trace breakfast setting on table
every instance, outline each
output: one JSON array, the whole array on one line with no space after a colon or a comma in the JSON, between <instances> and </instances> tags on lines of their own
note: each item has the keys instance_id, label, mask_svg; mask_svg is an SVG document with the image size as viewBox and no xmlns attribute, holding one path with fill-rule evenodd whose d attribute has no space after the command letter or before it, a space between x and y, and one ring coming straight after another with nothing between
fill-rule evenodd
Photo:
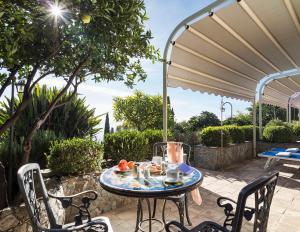
<instances>
[{"instance_id":1,"label":"breakfast setting on table","mask_svg":"<svg viewBox=\"0 0 300 232\"><path fill-rule=\"evenodd\" d=\"M184 208L178 210L187 212L187 199L186 194L190 192L193 200L196 204L201 205L202 199L198 188L202 182L203 176L199 170L189 165L189 154L184 154L184 144L179 142L167 142L165 143L158 143L154 145L155 149L159 148L162 152L162 155L157 155L157 149L151 160L142 162L128 161L123 159L119 161L118 165L105 170L100 177L100 185L107 191L116 194L129 197L134 197L138 198L136 231L140 230L145 231L142 225L145 221L148 221L149 232L151 229L152 223L157 222L161 224L163 229L165 223L165 219L162 220L155 218L156 199L170 199L176 202L177 199L185 201ZM143 219L142 206L142 201L146 201L148 208L149 215L147 219ZM154 203L153 207L154 213L151 212L151 205L149 199L154 199ZM187 214L186 216L190 225L190 221ZM183 217L179 220L183 221Z\"/></svg>"}]
</instances>

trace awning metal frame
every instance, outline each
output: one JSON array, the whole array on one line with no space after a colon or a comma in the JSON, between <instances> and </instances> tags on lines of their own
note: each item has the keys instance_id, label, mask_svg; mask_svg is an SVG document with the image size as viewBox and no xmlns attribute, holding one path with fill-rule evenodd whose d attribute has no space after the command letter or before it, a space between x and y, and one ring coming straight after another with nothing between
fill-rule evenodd
<instances>
[{"instance_id":1,"label":"awning metal frame","mask_svg":"<svg viewBox=\"0 0 300 232\"><path fill-rule=\"evenodd\" d=\"M253 105L253 146L254 152L256 147L256 98L258 94L259 114L259 136L262 140L262 103L264 90L268 83L276 80L282 86L287 88L291 91L294 91L279 81L279 79L288 77L300 74L300 70L293 59L276 39L263 23L252 10L244 1L230 0L218 0L193 14L182 21L176 26L168 38L164 49L163 58L163 139L165 143L167 140L167 90L167 73L168 57L169 51L171 46L177 47L193 55L209 62L256 83L256 88L255 95L250 98ZM214 15L213 10L230 4L235 2L237 1L239 5L252 19L268 38L282 54L282 55L286 57L295 68L288 70L282 71L275 65L265 57L242 37L231 28L216 15ZM207 37L196 29L188 25L202 16L208 16L221 26L242 43L249 49L275 70L276 72L269 75L232 52L221 46L221 45ZM179 43L175 43L175 36L183 29L187 30L191 33L214 46L220 49L224 52L248 66L257 71L265 76L259 82L251 77L204 55L190 49ZM298 19L292 16L297 16L290 1L291 0L284 0L286 6L298 31L300 32L300 25ZM290 105L287 101L287 116L290 109ZM270 102L276 103L276 101L270 99ZM281 93L282 95L289 96L289 94ZM294 80L290 79L295 85ZM290 121L289 116L286 120ZM298 87L300 86L297 82Z\"/></svg>"}]
</instances>

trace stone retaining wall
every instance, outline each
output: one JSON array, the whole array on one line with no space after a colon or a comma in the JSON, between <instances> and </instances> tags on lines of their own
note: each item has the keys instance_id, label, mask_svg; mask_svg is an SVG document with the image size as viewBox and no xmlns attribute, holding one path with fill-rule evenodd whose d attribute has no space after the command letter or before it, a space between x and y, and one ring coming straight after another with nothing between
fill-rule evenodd
<instances>
[{"instance_id":1,"label":"stone retaining wall","mask_svg":"<svg viewBox=\"0 0 300 232\"><path fill-rule=\"evenodd\" d=\"M194 163L195 167L208 169L215 170L226 168L236 163L249 159L253 158L253 147L252 142L246 142L239 144L233 144L223 148L223 152L220 147L208 147L201 145L196 145L194 149Z\"/></svg>"},{"instance_id":2,"label":"stone retaining wall","mask_svg":"<svg viewBox=\"0 0 300 232\"><path fill-rule=\"evenodd\" d=\"M84 176L64 177L59 180L55 178L51 178L46 181L47 189L53 194L61 196L64 195L72 195L87 190L94 190L98 192L98 198L91 203L90 210L92 216L98 216L102 213L118 208L128 206L136 203L135 199L118 196L107 192L101 188L98 181L100 175L82 175ZM0 231L19 232L31 232L32 230L26 209L24 204L19 207L10 208L6 208L0 211ZM66 210L63 209L58 201L52 199L50 203L52 208L59 223L65 223L72 222L77 211L71 208ZM48 223L43 204L39 204L41 214L40 215L42 219L42 224L47 227Z\"/></svg>"}]
</instances>

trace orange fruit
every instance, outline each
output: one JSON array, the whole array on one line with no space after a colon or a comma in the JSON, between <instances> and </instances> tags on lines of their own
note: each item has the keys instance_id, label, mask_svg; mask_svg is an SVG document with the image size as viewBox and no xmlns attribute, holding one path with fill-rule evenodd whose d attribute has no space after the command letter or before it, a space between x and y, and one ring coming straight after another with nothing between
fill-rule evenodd
<instances>
[{"instance_id":1,"label":"orange fruit","mask_svg":"<svg viewBox=\"0 0 300 232\"><path fill-rule=\"evenodd\" d=\"M126 160L120 160L120 161L118 165L119 170L124 171L122 170L126 170L128 168L127 164L128 164Z\"/></svg>"},{"instance_id":2,"label":"orange fruit","mask_svg":"<svg viewBox=\"0 0 300 232\"><path fill-rule=\"evenodd\" d=\"M129 161L127 164L127 166L131 169L134 167L135 163L134 161Z\"/></svg>"}]
</instances>

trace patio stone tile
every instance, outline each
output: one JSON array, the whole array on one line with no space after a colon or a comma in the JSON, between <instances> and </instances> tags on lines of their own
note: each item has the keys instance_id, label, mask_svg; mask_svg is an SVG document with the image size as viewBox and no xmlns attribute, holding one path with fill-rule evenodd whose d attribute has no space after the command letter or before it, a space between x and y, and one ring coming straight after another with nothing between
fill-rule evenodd
<instances>
[{"instance_id":1,"label":"patio stone tile","mask_svg":"<svg viewBox=\"0 0 300 232\"><path fill-rule=\"evenodd\" d=\"M218 197L223 196L229 197L236 201L240 191L246 184L266 173L263 169L266 159L254 159L225 170L221 171L202 170L204 174L204 179L200 188L200 192L203 199L203 202L201 206L196 205L189 195L189 212L192 223L196 225L201 222L211 220L216 222L222 224L225 217L222 209L218 207L216 202ZM274 195L269 217L268 232L296 232L300 231L300 173L299 166L292 162L282 163L275 168L281 171L277 186ZM134 231L136 216L136 203L132 207L125 209L119 209L103 214L109 217L113 226L115 232L129 232ZM167 220L179 220L178 212L176 206L171 202L167 202L166 215ZM242 231L248 232L253 231L251 227L253 222L248 222L244 219ZM163 202L162 200L158 200L156 217L160 219ZM253 206L254 202L254 195L247 200L247 206Z\"/></svg>"}]
</instances>

